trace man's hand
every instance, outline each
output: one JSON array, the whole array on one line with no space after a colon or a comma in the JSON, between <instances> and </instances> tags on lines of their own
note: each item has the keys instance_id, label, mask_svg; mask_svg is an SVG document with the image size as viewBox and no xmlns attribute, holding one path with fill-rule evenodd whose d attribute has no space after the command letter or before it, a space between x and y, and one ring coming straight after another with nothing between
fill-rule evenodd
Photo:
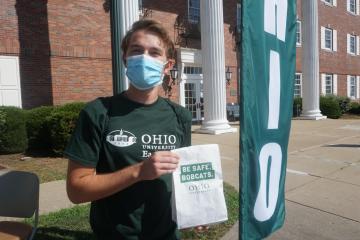
<instances>
[{"instance_id":1,"label":"man's hand","mask_svg":"<svg viewBox=\"0 0 360 240\"><path fill-rule=\"evenodd\" d=\"M176 154L169 151L160 151L158 152L154 152L148 159L144 160L141 164L139 177L143 180L152 180L157 178L161 176L162 175L174 172L178 165L179 160L179 156Z\"/></svg>"}]
</instances>

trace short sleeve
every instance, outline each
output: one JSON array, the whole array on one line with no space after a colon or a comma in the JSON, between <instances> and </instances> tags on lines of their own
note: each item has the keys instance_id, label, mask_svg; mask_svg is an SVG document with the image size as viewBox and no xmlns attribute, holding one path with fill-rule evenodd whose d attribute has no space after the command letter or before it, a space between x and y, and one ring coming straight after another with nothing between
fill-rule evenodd
<instances>
[{"instance_id":1,"label":"short sleeve","mask_svg":"<svg viewBox=\"0 0 360 240\"><path fill-rule=\"evenodd\" d=\"M95 101L86 106L80 113L76 126L72 135L64 152L64 155L71 160L75 162L84 166L91 167L95 168L99 160L100 151L102 142L102 130L106 115L101 113L101 108L97 108L96 105L100 103Z\"/></svg>"}]
</instances>

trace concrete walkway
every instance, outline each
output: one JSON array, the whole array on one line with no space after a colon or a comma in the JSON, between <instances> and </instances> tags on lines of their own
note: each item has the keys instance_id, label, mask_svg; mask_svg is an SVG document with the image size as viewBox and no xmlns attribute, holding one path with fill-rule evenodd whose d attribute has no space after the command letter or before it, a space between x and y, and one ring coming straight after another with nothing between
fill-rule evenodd
<instances>
[{"instance_id":1,"label":"concrete walkway","mask_svg":"<svg viewBox=\"0 0 360 240\"><path fill-rule=\"evenodd\" d=\"M284 227L267 239L273 240L339 240L360 240L360 120L333 120L311 121L293 120L289 148L286 185L286 221ZM193 144L219 143L221 152L224 180L239 190L239 133L233 134L214 135L198 134L193 133ZM40 213L42 214L73 206L69 201L66 194L64 180L42 184L40 188ZM236 224L222 240L238 240L238 224ZM233 126L238 127L238 123Z\"/></svg>"},{"instance_id":2,"label":"concrete walkway","mask_svg":"<svg viewBox=\"0 0 360 240\"><path fill-rule=\"evenodd\" d=\"M287 167L286 190L286 219L285 224L282 228L267 239L272 240L360 240L360 120L328 120L318 121L293 120L292 124ZM231 230L222 240L238 240L238 226L234 226ZM224 174L226 179L235 186L238 186L238 181L232 182L234 171L228 172L228 166L224 166ZM223 160L223 164L227 165L229 161ZM229 152L221 152L227 156ZM239 169L234 164L233 169Z\"/></svg>"}]
</instances>

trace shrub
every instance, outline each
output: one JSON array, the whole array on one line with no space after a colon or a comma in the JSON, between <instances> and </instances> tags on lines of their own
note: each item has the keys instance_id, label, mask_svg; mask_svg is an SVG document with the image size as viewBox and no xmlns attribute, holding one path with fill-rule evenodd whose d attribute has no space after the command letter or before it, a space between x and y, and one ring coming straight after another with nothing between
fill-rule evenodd
<instances>
[{"instance_id":1,"label":"shrub","mask_svg":"<svg viewBox=\"0 0 360 240\"><path fill-rule=\"evenodd\" d=\"M338 96L336 97L335 97L338 102L342 115L343 114L349 111L350 107L350 98L342 96Z\"/></svg>"},{"instance_id":2,"label":"shrub","mask_svg":"<svg viewBox=\"0 0 360 240\"><path fill-rule=\"evenodd\" d=\"M46 119L48 130L49 128L49 133L52 151L56 153L61 154L64 150L69 139L73 131L80 112L83 107L84 107L85 103L70 103L65 105L56 107L54 109L51 113Z\"/></svg>"},{"instance_id":3,"label":"shrub","mask_svg":"<svg viewBox=\"0 0 360 240\"><path fill-rule=\"evenodd\" d=\"M342 114L339 104L338 100L333 96L321 96L320 99L320 108L321 112L329 118L335 119L339 118Z\"/></svg>"},{"instance_id":4,"label":"shrub","mask_svg":"<svg viewBox=\"0 0 360 240\"><path fill-rule=\"evenodd\" d=\"M300 115L302 111L302 98L300 97L296 97L295 99L294 97L293 104L293 117L297 117L300 116Z\"/></svg>"},{"instance_id":5,"label":"shrub","mask_svg":"<svg viewBox=\"0 0 360 240\"><path fill-rule=\"evenodd\" d=\"M29 144L29 150L38 149L50 149L49 132L46 122L46 117L50 116L52 111L53 111L54 107L50 106L41 106L43 107L38 107L27 111L26 116L26 126Z\"/></svg>"},{"instance_id":6,"label":"shrub","mask_svg":"<svg viewBox=\"0 0 360 240\"><path fill-rule=\"evenodd\" d=\"M26 131L25 114L23 110L15 107L0 107L0 153L17 153L24 152L27 148L28 143Z\"/></svg>"},{"instance_id":7,"label":"shrub","mask_svg":"<svg viewBox=\"0 0 360 240\"><path fill-rule=\"evenodd\" d=\"M360 114L360 104L356 102L351 102L350 105L349 113L356 114Z\"/></svg>"}]
</instances>

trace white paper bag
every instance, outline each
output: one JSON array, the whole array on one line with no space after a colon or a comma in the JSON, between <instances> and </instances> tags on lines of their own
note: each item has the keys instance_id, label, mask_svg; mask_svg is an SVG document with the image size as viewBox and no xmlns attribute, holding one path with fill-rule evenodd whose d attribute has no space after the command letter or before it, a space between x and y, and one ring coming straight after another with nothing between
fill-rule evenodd
<instances>
[{"instance_id":1,"label":"white paper bag","mask_svg":"<svg viewBox=\"0 0 360 240\"><path fill-rule=\"evenodd\" d=\"M196 226L205 225L226 221L228 218L226 205L223 190L223 183L219 148L217 144L211 144L207 145L200 145L172 150L180 156L179 166L173 174L172 210L173 209L172 219L177 223L179 229L187 228Z\"/></svg>"}]
</instances>

